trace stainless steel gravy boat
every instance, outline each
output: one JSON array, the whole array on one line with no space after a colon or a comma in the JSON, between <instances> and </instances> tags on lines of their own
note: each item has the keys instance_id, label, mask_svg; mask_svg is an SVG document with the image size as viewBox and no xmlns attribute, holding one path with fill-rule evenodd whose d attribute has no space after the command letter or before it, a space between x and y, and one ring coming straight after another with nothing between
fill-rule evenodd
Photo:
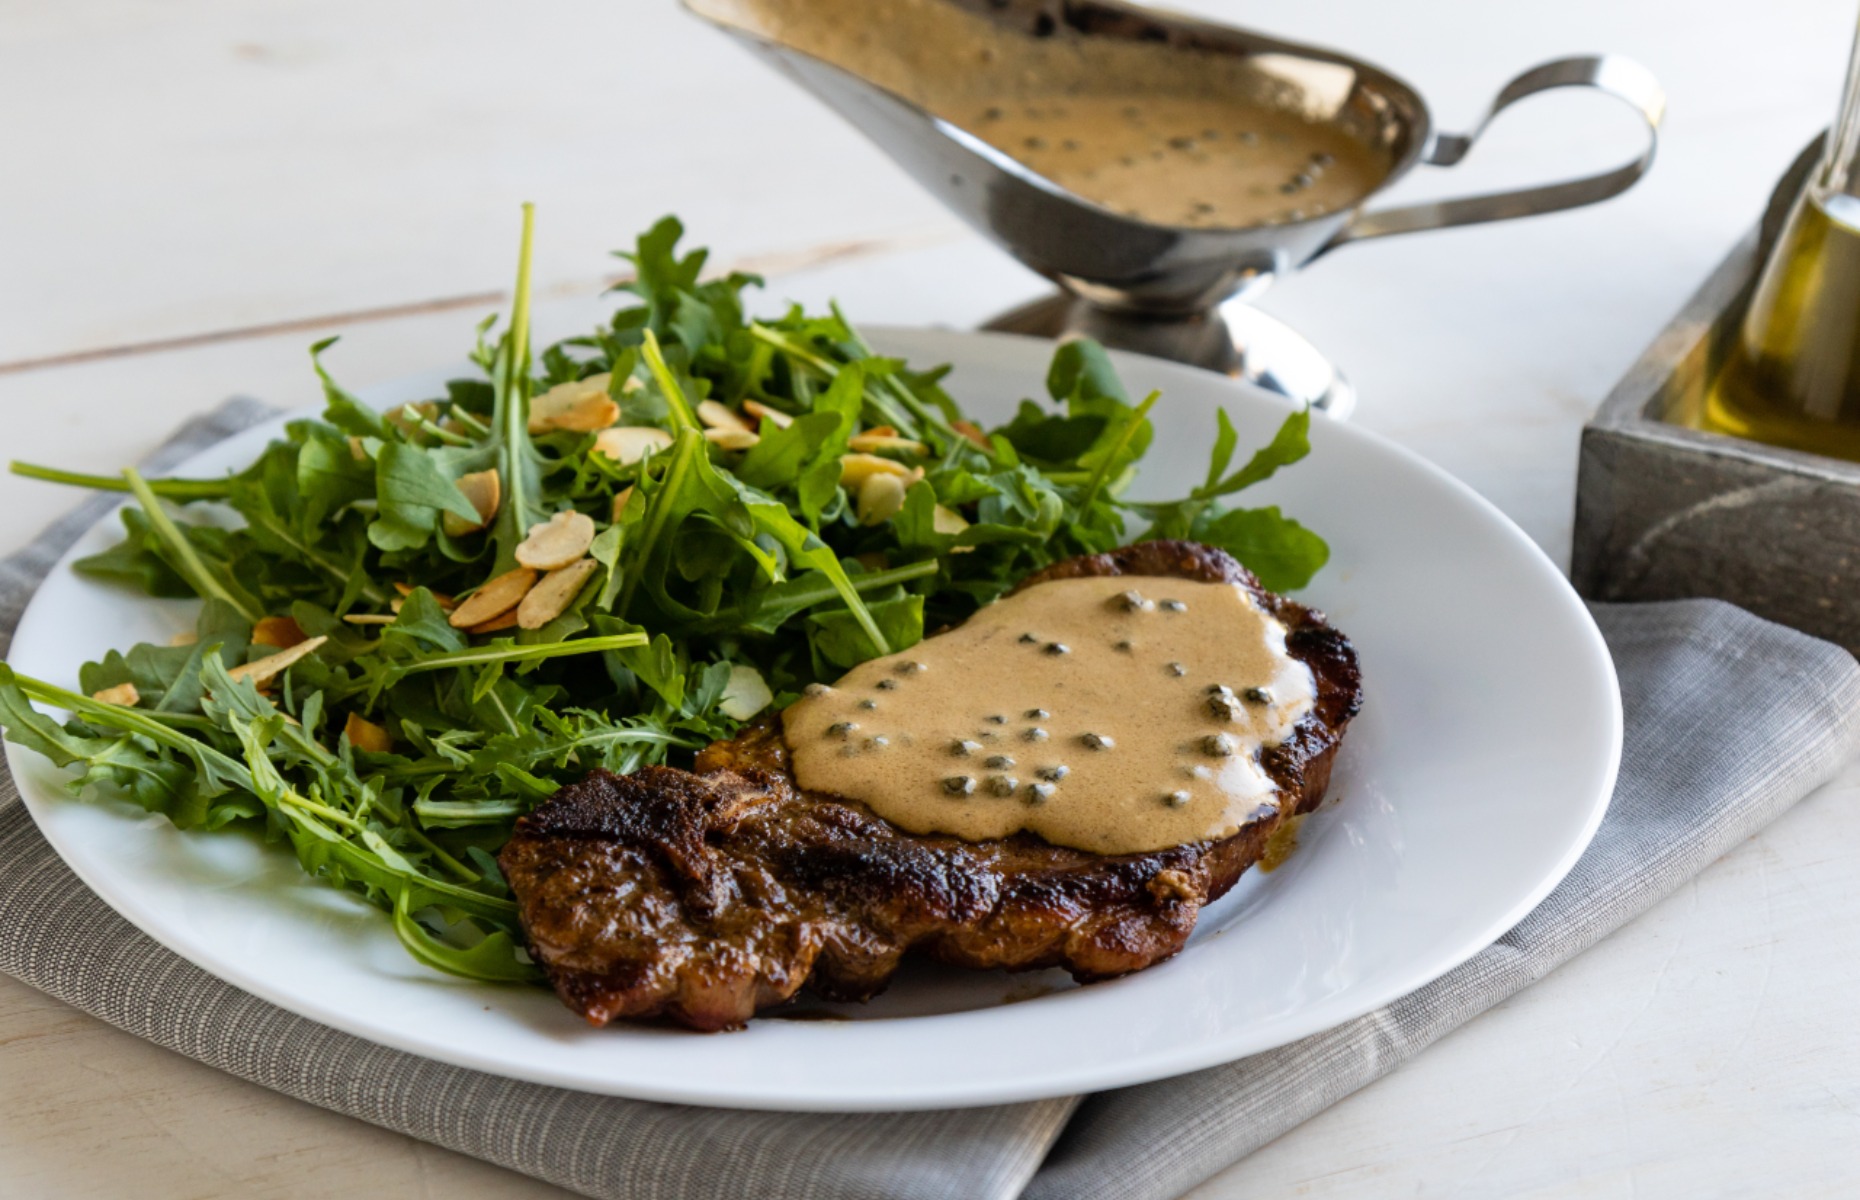
<instances>
[{"instance_id":1,"label":"stainless steel gravy boat","mask_svg":"<svg viewBox=\"0 0 1860 1200\"><path fill-rule=\"evenodd\" d=\"M1355 398L1346 380L1299 335L1244 303L1284 274L1339 246L1365 239L1546 213L1590 204L1619 194L1643 176L1653 160L1665 97L1650 73L1629 59L1603 55L1558 59L1526 70L1503 88L1478 126L1465 135L1437 131L1423 97L1397 77L1359 59L1234 28L1107 0L914 0L918 14L943 12L953 21L986 17L1004 38L1116 39L1231 57L1247 83L1282 106L1348 124L1352 135L1376 147L1392 165L1379 185L1353 209L1245 228L1187 228L1149 223L1105 208L1054 184L1005 152L884 86L795 46L771 11L805 9L805 0L683 0L686 8L742 40L847 118L948 207L1064 290L991 321L989 328L1051 336L1077 330L1111 344L1227 371L1342 415ZM1448 167L1461 161L1497 114L1527 96L1565 86L1594 89L1624 101L1643 119L1648 135L1644 152L1629 162L1587 177L1489 194L1376 210L1365 203L1419 164ZM884 23L892 0L853 6L859 20Z\"/></svg>"}]
</instances>

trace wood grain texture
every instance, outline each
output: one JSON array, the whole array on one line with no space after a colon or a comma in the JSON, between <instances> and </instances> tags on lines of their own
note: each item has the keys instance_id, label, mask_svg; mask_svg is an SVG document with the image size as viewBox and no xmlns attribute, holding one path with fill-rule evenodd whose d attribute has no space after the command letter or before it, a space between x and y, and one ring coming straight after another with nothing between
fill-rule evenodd
<instances>
[{"instance_id":1,"label":"wood grain texture","mask_svg":"<svg viewBox=\"0 0 1860 1200\"><path fill-rule=\"evenodd\" d=\"M132 1195L148 1200L237 1197L243 1200L380 1197L462 1200L546 1200L570 1194L545 1183L279 1095L123 1033L11 979L0 975L0 1093L5 1095L6 1120L0 1124L0 1192L24 1200L113 1200Z\"/></svg>"},{"instance_id":2,"label":"wood grain texture","mask_svg":"<svg viewBox=\"0 0 1860 1200\"><path fill-rule=\"evenodd\" d=\"M604 253L663 212L677 210L724 261L876 240L889 249L774 273L772 293L817 302L836 295L863 321L968 325L1036 293L1038 281L939 213L878 151L665 0L548 0L517 7L476 0L295 0L258 7L221 0L77 0L10 7L0 25L0 115L12 170L0 195L0 362L103 352L157 339L197 339L186 346L0 375L5 454L101 469L135 459L185 414L237 391L296 406L315 399L303 351L325 316L394 307L401 315L345 325L330 364L354 384L457 361L478 308L433 304L506 287L519 199L541 204L539 335L573 330L600 309L589 285L616 266ZM1180 6L1365 53L1420 86L1446 128L1464 128L1515 68L1574 49L1618 49L1652 66L1673 98L1661 159L1645 184L1604 209L1350 248L1270 293L1268 306L1338 357L1363 393L1359 418L1471 482L1558 558L1567 553L1577 430L1608 387L1758 212L1772 180L1834 107L1853 15L1850 0L1576 0L1550 7L1433 0L1424 7L1352 1L1176 0ZM1195 1200L1262 1197L1844 1195L1860 1189L1850 1147L1860 1129L1860 1058L1848 1019L1860 973L1860 880L1845 849L1860 843L1860 780L1850 774L1637 923L1384 1080L1195 1191ZM262 1091L112 1030L0 978L0 1193L37 1198L442 1196L459 1200L560 1196L554 1189ZM1402 199L1563 174L1614 154L1630 133L1604 106L1558 96L1510 112L1463 168L1413 176ZM0 477L0 553L25 543L71 496ZM221 335L284 322L271 336Z\"/></svg>"}]
</instances>

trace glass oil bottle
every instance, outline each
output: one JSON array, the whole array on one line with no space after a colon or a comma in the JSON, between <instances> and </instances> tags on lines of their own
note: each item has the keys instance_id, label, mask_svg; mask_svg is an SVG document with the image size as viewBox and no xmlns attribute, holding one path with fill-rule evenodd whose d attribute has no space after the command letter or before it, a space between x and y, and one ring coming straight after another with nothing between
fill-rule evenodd
<instances>
[{"instance_id":1,"label":"glass oil bottle","mask_svg":"<svg viewBox=\"0 0 1860 1200\"><path fill-rule=\"evenodd\" d=\"M1858 28L1840 110L1822 158L1793 206L1762 269L1741 327L1705 397L1700 422L1706 429L1798 450L1860 461L1860 32Z\"/></svg>"}]
</instances>

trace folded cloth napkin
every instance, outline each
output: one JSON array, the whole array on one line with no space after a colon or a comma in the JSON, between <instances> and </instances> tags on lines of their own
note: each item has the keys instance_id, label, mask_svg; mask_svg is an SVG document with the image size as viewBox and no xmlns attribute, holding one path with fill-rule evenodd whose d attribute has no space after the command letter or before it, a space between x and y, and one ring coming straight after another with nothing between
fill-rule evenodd
<instances>
[{"instance_id":1,"label":"folded cloth napkin","mask_svg":"<svg viewBox=\"0 0 1860 1200\"><path fill-rule=\"evenodd\" d=\"M1453 972L1375 1013L1281 1049L1169 1081L1087 1097L951 1112L829 1115L702 1109L605 1098L507 1080L386 1049L286 1012L223 983L153 943L87 890L44 841L0 768L0 969L118 1027L272 1089L601 1198L635 1200L945 1198L952 1200L1170 1200L1381 1075L1639 914L1831 776L1860 744L1860 667L1845 651L1709 600L1595 609L1622 679L1627 738L1617 790L1600 832L1567 880L1511 932ZM106 499L81 508L0 567L0 655L37 583L70 542L109 507ZM150 465L157 469L268 414L262 406L236 401L185 427Z\"/></svg>"}]
</instances>

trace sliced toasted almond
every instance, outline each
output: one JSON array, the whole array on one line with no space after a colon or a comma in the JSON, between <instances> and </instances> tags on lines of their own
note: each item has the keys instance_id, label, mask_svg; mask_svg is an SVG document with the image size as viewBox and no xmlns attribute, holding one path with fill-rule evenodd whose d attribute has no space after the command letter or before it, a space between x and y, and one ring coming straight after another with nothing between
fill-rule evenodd
<instances>
[{"instance_id":1,"label":"sliced toasted almond","mask_svg":"<svg viewBox=\"0 0 1860 1200\"><path fill-rule=\"evenodd\" d=\"M139 691L133 683L126 682L93 693L91 699L102 703L133 708L139 703L140 698Z\"/></svg>"},{"instance_id":2,"label":"sliced toasted almond","mask_svg":"<svg viewBox=\"0 0 1860 1200\"><path fill-rule=\"evenodd\" d=\"M635 489L631 484L614 495L612 503L611 523L618 525Z\"/></svg>"},{"instance_id":3,"label":"sliced toasted almond","mask_svg":"<svg viewBox=\"0 0 1860 1200\"><path fill-rule=\"evenodd\" d=\"M903 477L889 474L873 474L858 487L855 509L860 524L869 526L878 525L890 520L902 509L908 485Z\"/></svg>"},{"instance_id":4,"label":"sliced toasted almond","mask_svg":"<svg viewBox=\"0 0 1860 1200\"><path fill-rule=\"evenodd\" d=\"M718 710L732 719L747 720L764 710L774 698L771 690L762 675L754 667L734 664L718 704Z\"/></svg>"},{"instance_id":5,"label":"sliced toasted almond","mask_svg":"<svg viewBox=\"0 0 1860 1200\"><path fill-rule=\"evenodd\" d=\"M793 424L793 416L754 400L744 400L742 408L762 422L768 422L779 428L787 428Z\"/></svg>"},{"instance_id":6,"label":"sliced toasted almond","mask_svg":"<svg viewBox=\"0 0 1860 1200\"><path fill-rule=\"evenodd\" d=\"M749 449L759 442L759 435L746 429L711 428L704 431L703 436L713 444L726 451L740 451Z\"/></svg>"},{"instance_id":7,"label":"sliced toasted almond","mask_svg":"<svg viewBox=\"0 0 1860 1200\"><path fill-rule=\"evenodd\" d=\"M968 528L970 524L961 514L939 503L933 510L933 531L948 536L958 535ZM972 545L952 546L952 553L964 553L971 552L976 548Z\"/></svg>"},{"instance_id":8,"label":"sliced toasted almond","mask_svg":"<svg viewBox=\"0 0 1860 1200\"><path fill-rule=\"evenodd\" d=\"M172 647L178 647L198 644L198 633L191 631L184 631L175 634L169 640L168 644Z\"/></svg>"},{"instance_id":9,"label":"sliced toasted almond","mask_svg":"<svg viewBox=\"0 0 1860 1200\"><path fill-rule=\"evenodd\" d=\"M704 400L697 405L696 414L700 422L709 429L750 431L752 427L744 418L726 405L716 400Z\"/></svg>"},{"instance_id":10,"label":"sliced toasted almond","mask_svg":"<svg viewBox=\"0 0 1860 1200\"><path fill-rule=\"evenodd\" d=\"M558 617L570 607L599 565L592 558L584 558L550 572L524 597L517 609L517 625L526 630L540 629Z\"/></svg>"},{"instance_id":11,"label":"sliced toasted almond","mask_svg":"<svg viewBox=\"0 0 1860 1200\"><path fill-rule=\"evenodd\" d=\"M672 436L664 430L648 426L623 426L604 430L598 436L593 449L623 466L638 462L652 453L669 447L673 441Z\"/></svg>"},{"instance_id":12,"label":"sliced toasted almond","mask_svg":"<svg viewBox=\"0 0 1860 1200\"><path fill-rule=\"evenodd\" d=\"M326 636L317 636L300 642L275 654L231 668L227 673L234 680L249 679L256 687L264 688L297 662L314 652L329 640Z\"/></svg>"},{"instance_id":13,"label":"sliced toasted almond","mask_svg":"<svg viewBox=\"0 0 1860 1200\"><path fill-rule=\"evenodd\" d=\"M841 485L855 492L869 478L877 474L888 474L903 478L911 475L911 468L893 459L865 453L852 453L841 455Z\"/></svg>"},{"instance_id":14,"label":"sliced toasted almond","mask_svg":"<svg viewBox=\"0 0 1860 1200\"><path fill-rule=\"evenodd\" d=\"M972 422L962 419L951 421L951 427L982 450L991 450L992 446L985 432Z\"/></svg>"},{"instance_id":15,"label":"sliced toasted almond","mask_svg":"<svg viewBox=\"0 0 1860 1200\"><path fill-rule=\"evenodd\" d=\"M948 536L958 535L969 527L970 523L957 512L939 503L933 510L933 528L934 532Z\"/></svg>"},{"instance_id":16,"label":"sliced toasted almond","mask_svg":"<svg viewBox=\"0 0 1860 1200\"><path fill-rule=\"evenodd\" d=\"M862 432L867 435L890 437L898 436L898 430L892 426L885 424L869 427Z\"/></svg>"},{"instance_id":17,"label":"sliced toasted almond","mask_svg":"<svg viewBox=\"0 0 1860 1200\"><path fill-rule=\"evenodd\" d=\"M393 740L387 728L350 713L346 718L344 734L355 749L368 752L386 753L392 750Z\"/></svg>"},{"instance_id":18,"label":"sliced toasted almond","mask_svg":"<svg viewBox=\"0 0 1860 1200\"><path fill-rule=\"evenodd\" d=\"M927 454L930 448L922 442L893 435L868 431L849 439L848 445L853 451L870 453L889 452L920 456Z\"/></svg>"},{"instance_id":19,"label":"sliced toasted almond","mask_svg":"<svg viewBox=\"0 0 1860 1200\"><path fill-rule=\"evenodd\" d=\"M479 516L476 522L469 521L450 512L444 512L442 519L442 527L448 536L458 537L482 530L495 518L501 501L501 480L496 468L464 475L455 483Z\"/></svg>"},{"instance_id":20,"label":"sliced toasted almond","mask_svg":"<svg viewBox=\"0 0 1860 1200\"><path fill-rule=\"evenodd\" d=\"M611 427L620 417L619 407L608 394L611 375L603 373L585 379L559 384L532 399L528 421L528 431L533 435L559 430L593 432Z\"/></svg>"},{"instance_id":21,"label":"sliced toasted almond","mask_svg":"<svg viewBox=\"0 0 1860 1200\"><path fill-rule=\"evenodd\" d=\"M572 563L586 554L596 535L595 523L590 517L573 509L556 513L549 521L532 526L526 538L516 549L515 558L523 566L542 571L554 570Z\"/></svg>"},{"instance_id":22,"label":"sliced toasted almond","mask_svg":"<svg viewBox=\"0 0 1860 1200\"><path fill-rule=\"evenodd\" d=\"M348 624L358 626L385 626L393 623L396 618L394 614L366 614L350 613L343 616L342 620Z\"/></svg>"},{"instance_id":23,"label":"sliced toasted almond","mask_svg":"<svg viewBox=\"0 0 1860 1200\"><path fill-rule=\"evenodd\" d=\"M261 619L254 625L250 639L252 644L287 649L297 645L305 640L307 636L295 620L287 616L268 616Z\"/></svg>"},{"instance_id":24,"label":"sliced toasted almond","mask_svg":"<svg viewBox=\"0 0 1860 1200\"><path fill-rule=\"evenodd\" d=\"M488 634L516 628L519 620L517 610L512 609L495 618L471 627L466 631L470 634L475 635Z\"/></svg>"},{"instance_id":25,"label":"sliced toasted almond","mask_svg":"<svg viewBox=\"0 0 1860 1200\"><path fill-rule=\"evenodd\" d=\"M476 627L512 611L534 585L537 578L536 570L526 567L519 567L488 581L462 602L447 618L452 627L476 631Z\"/></svg>"}]
</instances>

